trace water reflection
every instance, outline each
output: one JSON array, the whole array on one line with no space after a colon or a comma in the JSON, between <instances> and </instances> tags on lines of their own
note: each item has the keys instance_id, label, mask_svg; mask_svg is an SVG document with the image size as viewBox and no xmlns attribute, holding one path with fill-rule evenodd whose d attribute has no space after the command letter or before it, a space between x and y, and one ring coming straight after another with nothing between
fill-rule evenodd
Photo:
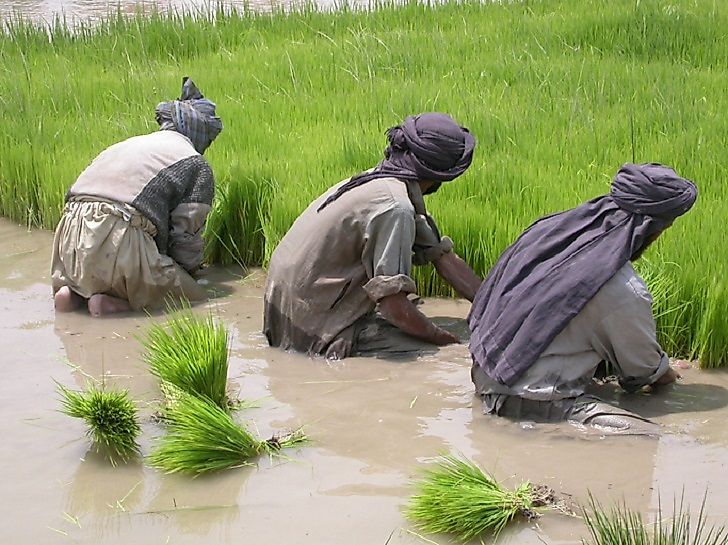
<instances>
[{"instance_id":1,"label":"water reflection","mask_svg":"<svg viewBox=\"0 0 728 545\"><path fill-rule=\"evenodd\" d=\"M154 517L160 517L177 527L180 534L214 537L213 542L218 543L231 541L230 532L240 515L239 498L249 477L257 470L253 467L243 467L195 478L185 475L161 475L158 489L145 509L144 514Z\"/></svg>"},{"instance_id":2,"label":"water reflection","mask_svg":"<svg viewBox=\"0 0 728 545\"><path fill-rule=\"evenodd\" d=\"M85 534L92 534L100 543L106 536L126 533L131 525L128 513L138 509L144 497L144 468L139 460L112 466L104 454L96 453L93 446L80 462L68 488L65 512L71 517L77 519Z\"/></svg>"},{"instance_id":3,"label":"water reflection","mask_svg":"<svg viewBox=\"0 0 728 545\"><path fill-rule=\"evenodd\" d=\"M0 18L7 18L19 15L37 22L51 22L57 17L65 18L69 22L99 20L111 12L120 11L127 14L132 14L138 11L148 12L155 11L170 11L194 13L208 13L219 3L209 0L119 0L115 1L103 0L11 0L0 2ZM259 12L268 12L274 9L306 5L312 3L321 8L330 9L341 3L336 0L268 0L224 0L221 5L241 10L251 10ZM368 0L349 0L346 4L356 6L365 6L369 4Z\"/></svg>"}]
</instances>

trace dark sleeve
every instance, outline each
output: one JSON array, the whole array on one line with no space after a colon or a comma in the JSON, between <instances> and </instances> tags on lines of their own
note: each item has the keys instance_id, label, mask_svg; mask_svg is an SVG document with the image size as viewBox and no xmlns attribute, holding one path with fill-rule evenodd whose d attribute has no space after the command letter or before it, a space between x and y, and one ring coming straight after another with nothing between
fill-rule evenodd
<instances>
[{"instance_id":1,"label":"dark sleeve","mask_svg":"<svg viewBox=\"0 0 728 545\"><path fill-rule=\"evenodd\" d=\"M169 228L169 244L168 255L188 271L196 269L202 262L203 258L204 242L202 235L207 217L211 209L212 200L214 195L214 179L212 170L208 163L200 157L202 161L196 163L194 170L190 172L190 178L189 190L182 200L170 213Z\"/></svg>"}]
</instances>

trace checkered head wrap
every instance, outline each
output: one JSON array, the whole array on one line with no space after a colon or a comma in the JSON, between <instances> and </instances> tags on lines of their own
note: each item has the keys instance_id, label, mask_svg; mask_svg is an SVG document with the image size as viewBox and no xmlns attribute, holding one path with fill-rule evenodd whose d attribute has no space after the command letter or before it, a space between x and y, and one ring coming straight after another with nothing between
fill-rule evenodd
<instances>
[{"instance_id":1,"label":"checkered head wrap","mask_svg":"<svg viewBox=\"0 0 728 545\"><path fill-rule=\"evenodd\" d=\"M222 130L223 126L219 117L215 116L216 104L205 98L190 78L184 76L181 99L160 103L156 109L156 119L160 126L160 130L174 130L189 138L197 151L202 154Z\"/></svg>"}]
</instances>

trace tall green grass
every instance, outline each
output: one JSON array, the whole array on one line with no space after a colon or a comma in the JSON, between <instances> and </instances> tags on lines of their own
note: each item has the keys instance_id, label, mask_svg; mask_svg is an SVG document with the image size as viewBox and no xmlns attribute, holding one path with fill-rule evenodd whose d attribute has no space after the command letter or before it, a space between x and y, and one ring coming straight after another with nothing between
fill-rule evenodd
<instances>
[{"instance_id":1,"label":"tall green grass","mask_svg":"<svg viewBox=\"0 0 728 545\"><path fill-rule=\"evenodd\" d=\"M398 6L386 4L371 12L342 9L332 14L303 9L287 14L228 13L196 18L178 14L128 18L116 13L99 24L73 32L59 23L48 31L20 21L7 21L0 42L0 213L28 224L53 227L60 215L64 193L87 163L104 147L130 135L155 130L153 110L157 102L176 96L181 75L192 75L205 94L217 102L226 128L207 154L217 176L219 191L207 233L207 255L212 261L262 265L299 212L328 186L379 161L385 142L383 131L410 113L435 110L447 111L476 134L479 143L471 170L428 199L430 210L466 260L484 275L500 253L537 216L574 206L608 190L610 179L624 161L667 163L698 184L701 193L695 209L675 224L648 253L642 272L663 282L658 323L664 341L676 357L700 357L703 367L728 365L728 260L723 249L723 223L728 214L728 196L722 188L728 169L728 32L728 4L711 0L582 0L538 0L526 2L465 2L430 6L413 2ZM429 268L417 274L421 294L450 294Z\"/></svg>"},{"instance_id":2,"label":"tall green grass","mask_svg":"<svg viewBox=\"0 0 728 545\"><path fill-rule=\"evenodd\" d=\"M161 380L163 390L167 395L168 385L195 396L203 397L224 410L231 406L227 393L228 352L228 331L222 323L216 323L211 314L204 317L198 317L188 308L174 312L164 324L156 323L151 325L143 342L145 350L144 359L149 366L151 373Z\"/></svg>"}]
</instances>

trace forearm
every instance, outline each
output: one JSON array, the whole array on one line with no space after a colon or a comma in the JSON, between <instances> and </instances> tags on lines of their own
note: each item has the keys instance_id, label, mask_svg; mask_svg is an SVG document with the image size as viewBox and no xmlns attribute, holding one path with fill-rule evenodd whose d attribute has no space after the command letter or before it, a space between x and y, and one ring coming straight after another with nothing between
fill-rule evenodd
<instances>
[{"instance_id":1,"label":"forearm","mask_svg":"<svg viewBox=\"0 0 728 545\"><path fill-rule=\"evenodd\" d=\"M436 325L416 308L414 304L408 299L405 293L400 292L396 294L385 297L379 301L379 311L383 318L404 332L417 338L436 345L443 345L458 342L457 337Z\"/></svg>"},{"instance_id":2,"label":"forearm","mask_svg":"<svg viewBox=\"0 0 728 545\"><path fill-rule=\"evenodd\" d=\"M433 263L438 274L451 285L460 296L472 302L483 280L469 267L466 262L453 252L449 252L444 254Z\"/></svg>"},{"instance_id":3,"label":"forearm","mask_svg":"<svg viewBox=\"0 0 728 545\"><path fill-rule=\"evenodd\" d=\"M186 233L183 236L179 234L171 238L168 252L170 257L176 261L182 268L191 273L199 268L203 260L204 242L200 234L193 235Z\"/></svg>"},{"instance_id":4,"label":"forearm","mask_svg":"<svg viewBox=\"0 0 728 545\"><path fill-rule=\"evenodd\" d=\"M204 244L202 234L206 219L211 207L204 203L182 203L170 215L170 227L168 255L186 270L190 272L198 269L203 260Z\"/></svg>"}]
</instances>

